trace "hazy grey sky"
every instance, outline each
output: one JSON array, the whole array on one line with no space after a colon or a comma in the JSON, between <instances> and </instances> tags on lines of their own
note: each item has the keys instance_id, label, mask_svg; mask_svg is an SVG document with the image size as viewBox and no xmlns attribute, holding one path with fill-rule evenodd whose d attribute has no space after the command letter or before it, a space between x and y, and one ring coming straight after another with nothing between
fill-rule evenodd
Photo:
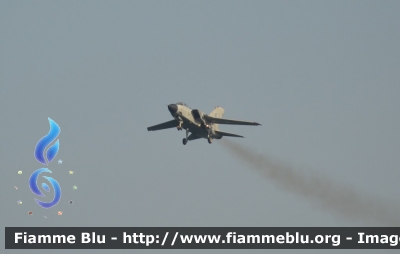
<instances>
[{"instance_id":1,"label":"hazy grey sky","mask_svg":"<svg viewBox=\"0 0 400 254\"><path fill-rule=\"evenodd\" d=\"M282 161L305 175L318 174L375 200L399 205L400 121L400 62L400 1L0 1L0 156L2 209L0 223L2 227L11 226L380 226L379 222L352 219L320 207L311 200L279 188L276 183L256 173L245 163L236 158L217 140L210 146L205 139L182 144L184 133L173 129L148 133L146 127L171 119L166 104L183 101L208 113L217 105L226 108L224 117L261 122L261 127L221 126L222 130L242 134L247 138L231 140L260 153ZM56 158L64 160L62 166L54 162L48 167L63 189L61 203L46 211L37 205L28 185L29 174L42 166L35 159L33 154L36 144L48 131L48 116L61 125L60 150ZM205 251L147 250L142 252L201 253ZM245 253L249 251L209 250L209 253ZM132 250L98 251L100 253L131 253ZM4 250L4 231L0 230L0 241ZM351 253L381 253L372 251L351 251ZM69 200L75 200L74 206L67 205ZM68 175L68 170L75 170L75 175ZM273 250L268 253L289 253ZM87 253L91 251L80 250L75 253ZM26 253L20 250L6 253ZM59 210L65 213L57 217ZM43 253L38 250L29 253Z\"/></svg>"}]
</instances>

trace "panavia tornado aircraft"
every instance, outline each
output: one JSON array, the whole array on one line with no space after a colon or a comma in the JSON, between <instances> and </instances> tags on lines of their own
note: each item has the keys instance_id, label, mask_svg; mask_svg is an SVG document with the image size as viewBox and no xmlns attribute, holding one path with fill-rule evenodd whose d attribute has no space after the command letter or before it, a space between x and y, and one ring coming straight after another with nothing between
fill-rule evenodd
<instances>
[{"instance_id":1,"label":"panavia tornado aircraft","mask_svg":"<svg viewBox=\"0 0 400 254\"><path fill-rule=\"evenodd\" d=\"M185 146L189 140L193 140L201 138L206 138L211 145L213 139L220 139L224 136L237 137L244 137L239 135L220 131L218 127L219 124L246 125L261 125L261 124L254 122L243 121L226 119L222 118L225 110L221 107L217 107L208 115L197 109L191 109L187 104L180 102L168 105L168 109L173 117L173 120L156 125L146 128L150 131L153 131L175 127L179 130L186 129L186 138L182 139ZM188 135L190 131L192 133L189 135Z\"/></svg>"}]
</instances>

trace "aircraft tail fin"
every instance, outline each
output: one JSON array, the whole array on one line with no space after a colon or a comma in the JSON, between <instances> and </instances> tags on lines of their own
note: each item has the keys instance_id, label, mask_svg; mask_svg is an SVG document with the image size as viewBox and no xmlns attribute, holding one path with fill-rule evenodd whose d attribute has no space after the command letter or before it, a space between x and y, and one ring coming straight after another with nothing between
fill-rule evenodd
<instances>
[{"instance_id":1,"label":"aircraft tail fin","mask_svg":"<svg viewBox=\"0 0 400 254\"><path fill-rule=\"evenodd\" d=\"M221 107L217 106L217 108L216 106L212 112L211 110L211 114L210 112L209 116L217 118L222 118L222 117L224 114L224 109Z\"/></svg>"},{"instance_id":2,"label":"aircraft tail fin","mask_svg":"<svg viewBox=\"0 0 400 254\"><path fill-rule=\"evenodd\" d=\"M215 107L213 111L212 110L210 114L208 115L215 118L222 118L222 117L224 114L224 109L222 107L216 106L218 107ZM219 130L218 125L219 124L213 124L213 126L215 130Z\"/></svg>"}]
</instances>

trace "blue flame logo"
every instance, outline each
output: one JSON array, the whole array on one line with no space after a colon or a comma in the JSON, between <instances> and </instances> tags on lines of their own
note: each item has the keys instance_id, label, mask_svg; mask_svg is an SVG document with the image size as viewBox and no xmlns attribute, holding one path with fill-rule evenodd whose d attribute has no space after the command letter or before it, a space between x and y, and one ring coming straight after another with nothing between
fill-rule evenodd
<instances>
[{"instance_id":1,"label":"blue flame logo","mask_svg":"<svg viewBox=\"0 0 400 254\"><path fill-rule=\"evenodd\" d=\"M59 142L58 138L57 141L47 149L46 158L44 156L46 147L57 138L60 132L60 128L57 123L50 118L48 118L50 126L49 133L41 139L39 141L36 146L34 155L37 161L45 165L47 165L54 159L57 154L59 150ZM60 201L61 197L61 189L59 184L56 180L51 177L43 176L51 185L54 190L54 199L50 202L43 202L37 199L34 200L42 207L45 208L50 208L56 205ZM37 183L40 174L45 172L52 173L48 168L41 168L35 171L34 171L29 180L30 189L33 193L41 197L45 196L40 190ZM46 183L42 183L42 188L47 192L51 191L49 187Z\"/></svg>"},{"instance_id":2,"label":"blue flame logo","mask_svg":"<svg viewBox=\"0 0 400 254\"><path fill-rule=\"evenodd\" d=\"M56 122L55 122L50 118L48 118L50 126L50 129L48 134L41 139L39 141L36 146L35 151L35 158L41 163L45 165L48 165L54 158L58 152L59 148L59 141L57 138L57 140L47 151L47 163L44 157L44 153L45 149L50 143L56 139L60 132L60 128Z\"/></svg>"}]
</instances>

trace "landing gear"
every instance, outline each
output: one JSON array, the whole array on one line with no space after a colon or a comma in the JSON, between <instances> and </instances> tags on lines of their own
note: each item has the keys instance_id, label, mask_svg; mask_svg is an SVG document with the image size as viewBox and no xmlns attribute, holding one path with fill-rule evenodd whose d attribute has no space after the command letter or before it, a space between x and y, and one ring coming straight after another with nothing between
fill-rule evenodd
<instances>
[{"instance_id":1,"label":"landing gear","mask_svg":"<svg viewBox=\"0 0 400 254\"><path fill-rule=\"evenodd\" d=\"M206 124L206 127L205 125L208 134L208 138L206 139L208 139L208 143L211 144L213 139L212 136L212 126L208 124Z\"/></svg>"},{"instance_id":2,"label":"landing gear","mask_svg":"<svg viewBox=\"0 0 400 254\"><path fill-rule=\"evenodd\" d=\"M177 130L180 131L182 130L182 123L180 120L178 127L177 125Z\"/></svg>"},{"instance_id":3,"label":"landing gear","mask_svg":"<svg viewBox=\"0 0 400 254\"><path fill-rule=\"evenodd\" d=\"M184 146L185 145L186 145L188 141L188 135L189 131L190 130L186 129L186 139L185 137L182 141Z\"/></svg>"}]
</instances>

